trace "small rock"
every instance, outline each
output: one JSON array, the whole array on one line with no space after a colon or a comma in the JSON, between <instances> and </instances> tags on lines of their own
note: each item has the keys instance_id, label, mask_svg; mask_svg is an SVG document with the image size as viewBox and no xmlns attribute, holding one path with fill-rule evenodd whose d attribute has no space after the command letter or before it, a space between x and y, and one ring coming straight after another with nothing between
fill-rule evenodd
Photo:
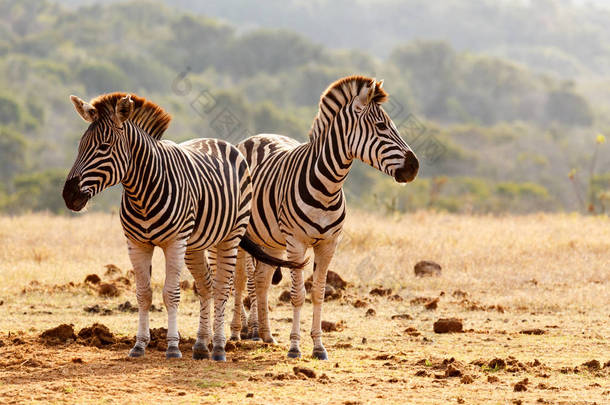
<instances>
[{"instance_id":1,"label":"small rock","mask_svg":"<svg viewBox=\"0 0 610 405\"><path fill-rule=\"evenodd\" d=\"M457 369L457 368L450 364L445 371L445 377L460 377L462 374L461 370Z\"/></svg>"},{"instance_id":2,"label":"small rock","mask_svg":"<svg viewBox=\"0 0 610 405\"><path fill-rule=\"evenodd\" d=\"M462 321L456 318L441 318L434 323L433 328L435 333L449 333L462 332L463 328Z\"/></svg>"},{"instance_id":3,"label":"small rock","mask_svg":"<svg viewBox=\"0 0 610 405\"><path fill-rule=\"evenodd\" d=\"M504 369L506 368L506 363L503 359L499 358L494 358L496 359L492 359L488 364L488 367L495 370Z\"/></svg>"},{"instance_id":4,"label":"small rock","mask_svg":"<svg viewBox=\"0 0 610 405\"><path fill-rule=\"evenodd\" d=\"M254 394L252 393L247 393L246 396L246 398L253 398L254 396Z\"/></svg>"},{"instance_id":5,"label":"small rock","mask_svg":"<svg viewBox=\"0 0 610 405\"><path fill-rule=\"evenodd\" d=\"M499 382L499 378L496 376L491 375L487 377L487 381L490 383L494 383Z\"/></svg>"},{"instance_id":6,"label":"small rock","mask_svg":"<svg viewBox=\"0 0 610 405\"><path fill-rule=\"evenodd\" d=\"M437 263L430 261L419 261L414 267L414 274L418 277L441 276L441 266Z\"/></svg>"},{"instance_id":7,"label":"small rock","mask_svg":"<svg viewBox=\"0 0 610 405\"><path fill-rule=\"evenodd\" d=\"M411 320L414 318L409 314L394 314L396 315L392 315L391 318L393 320Z\"/></svg>"},{"instance_id":8,"label":"small rock","mask_svg":"<svg viewBox=\"0 0 610 405\"><path fill-rule=\"evenodd\" d=\"M71 359L72 363L81 364L83 364L83 362L82 358L73 358Z\"/></svg>"},{"instance_id":9,"label":"small rock","mask_svg":"<svg viewBox=\"0 0 610 405\"><path fill-rule=\"evenodd\" d=\"M101 280L101 278L96 274L90 274L86 276L84 282L86 283L95 284L99 284Z\"/></svg>"},{"instance_id":10,"label":"small rock","mask_svg":"<svg viewBox=\"0 0 610 405\"><path fill-rule=\"evenodd\" d=\"M417 337L421 335L421 333L414 327L409 327L405 329L404 332L410 336Z\"/></svg>"},{"instance_id":11,"label":"small rock","mask_svg":"<svg viewBox=\"0 0 610 405\"><path fill-rule=\"evenodd\" d=\"M67 342L69 340L75 340L76 336L72 325L62 324L54 328L49 329L43 332L40 336L47 344L58 344Z\"/></svg>"},{"instance_id":12,"label":"small rock","mask_svg":"<svg viewBox=\"0 0 610 405\"><path fill-rule=\"evenodd\" d=\"M376 314L376 312L374 308L369 308L366 313L365 316L370 317L375 316Z\"/></svg>"}]
</instances>

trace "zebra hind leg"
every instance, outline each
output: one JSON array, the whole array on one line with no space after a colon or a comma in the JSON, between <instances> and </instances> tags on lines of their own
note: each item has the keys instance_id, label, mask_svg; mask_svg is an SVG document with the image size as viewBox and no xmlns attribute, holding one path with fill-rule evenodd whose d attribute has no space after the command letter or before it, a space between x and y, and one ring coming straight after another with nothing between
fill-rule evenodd
<instances>
[{"instance_id":1,"label":"zebra hind leg","mask_svg":"<svg viewBox=\"0 0 610 405\"><path fill-rule=\"evenodd\" d=\"M129 352L129 357L140 357L144 356L146 347L150 341L149 318L149 310L152 303L152 290L150 285L151 273L151 261L154 247L150 246L137 244L128 240L128 246L129 256L135 271L136 283L136 295L138 303L138 311L139 319L135 345Z\"/></svg>"},{"instance_id":2,"label":"zebra hind leg","mask_svg":"<svg viewBox=\"0 0 610 405\"><path fill-rule=\"evenodd\" d=\"M245 326L245 331L247 334L247 319L243 305L242 298L242 294L245 288L246 279L245 268L245 259L243 251L239 249L235 269L235 274L233 286L234 288L234 304L232 321L230 326L231 332L230 340L235 341L240 341Z\"/></svg>"},{"instance_id":3,"label":"zebra hind leg","mask_svg":"<svg viewBox=\"0 0 610 405\"><path fill-rule=\"evenodd\" d=\"M170 243L163 247L166 264L166 270L165 281L163 291L163 299L167 312L168 320L167 343L166 358L181 358L182 355L179 349L179 336L177 324L177 312L180 299L180 273L185 261L186 242L183 240L179 240Z\"/></svg>"},{"instance_id":4,"label":"zebra hind leg","mask_svg":"<svg viewBox=\"0 0 610 405\"><path fill-rule=\"evenodd\" d=\"M216 250L217 267L214 276L213 288L214 292L214 331L212 355L212 359L216 361L226 361L226 354L225 349L226 339L224 331L224 324L225 310L230 292L230 288L235 268L238 249L239 238L235 237L217 245Z\"/></svg>"},{"instance_id":5,"label":"zebra hind leg","mask_svg":"<svg viewBox=\"0 0 610 405\"><path fill-rule=\"evenodd\" d=\"M245 254L245 265L247 277L247 290L250 301L250 312L247 321L247 325L245 333L246 337L255 340L260 340L258 332L257 304L255 282L255 266L254 259L249 254ZM244 333L243 328L242 329L242 333Z\"/></svg>"},{"instance_id":6,"label":"zebra hind leg","mask_svg":"<svg viewBox=\"0 0 610 405\"><path fill-rule=\"evenodd\" d=\"M211 338L210 315L212 284L212 275L211 268L207 261L205 251L187 251L185 259L186 264L194 279L195 284L197 288L197 292L200 302L200 313L199 326L197 334L197 339L193 347L193 360L210 359L210 353L208 347Z\"/></svg>"}]
</instances>

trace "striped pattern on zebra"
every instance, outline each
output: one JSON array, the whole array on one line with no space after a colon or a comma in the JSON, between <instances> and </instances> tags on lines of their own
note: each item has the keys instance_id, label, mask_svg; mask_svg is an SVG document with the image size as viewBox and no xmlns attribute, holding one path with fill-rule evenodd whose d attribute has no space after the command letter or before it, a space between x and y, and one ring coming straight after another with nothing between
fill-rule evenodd
<instances>
[{"instance_id":1,"label":"striped pattern on zebra","mask_svg":"<svg viewBox=\"0 0 610 405\"><path fill-rule=\"evenodd\" d=\"M270 254L277 256L286 252L289 261L302 261L308 248L313 247L315 258L312 290L313 316L311 335L314 344L313 357L327 360L327 353L322 343L321 316L328 267L332 259L345 218L346 210L343 184L351 168L354 159L358 159L391 176L399 183L411 182L416 176L419 168L418 160L382 107L388 96L382 88L382 81L360 76L351 76L335 81L321 96L318 112L309 134L309 142L302 144L286 136L264 134L253 136L240 143L238 147L245 155L252 173L254 193L251 218L247 233L256 243L264 246ZM255 295L256 304L250 314L252 334L255 338L259 335L266 342L273 342L267 312L267 294L275 267L258 262L254 271ZM293 307L293 321L288 357L300 357L300 316L305 294L302 269L291 269L291 300ZM246 262L244 254L239 253L236 278L242 278ZM239 321L234 318L231 331L238 330ZM240 286L236 284L236 295L241 295Z\"/></svg>"},{"instance_id":2,"label":"striped pattern on zebra","mask_svg":"<svg viewBox=\"0 0 610 405\"><path fill-rule=\"evenodd\" d=\"M172 119L162 108L142 98L121 93L103 94L88 103L75 96L70 97L82 119L90 123L79 144L77 157L64 186L63 197L68 208L74 211L81 211L91 198L106 188L121 182L123 189L120 217L136 277L136 293L139 311L138 331L135 345L128 354L133 357L143 356L149 340L149 310L152 301L151 276L151 259L155 245L163 249L166 261L166 269L163 298L168 313L167 358L180 357L177 312L180 295L180 272L185 262L194 278L200 301L200 321L193 353L194 359L209 358L208 344L212 335L210 325L210 300L214 298L214 329L212 359L225 360L224 312L231 285L239 245L260 260L276 265L295 266L299 264L274 259L244 236L250 216L252 192L250 173L244 157L235 147L224 141L213 139L196 139L180 144L160 139ZM213 274L206 257L207 248L217 268Z\"/></svg>"}]
</instances>

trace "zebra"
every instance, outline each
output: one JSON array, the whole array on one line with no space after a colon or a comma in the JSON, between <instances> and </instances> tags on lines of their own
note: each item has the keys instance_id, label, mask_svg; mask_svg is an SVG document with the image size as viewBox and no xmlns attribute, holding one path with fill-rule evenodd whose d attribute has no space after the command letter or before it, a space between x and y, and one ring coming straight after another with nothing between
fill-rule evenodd
<instances>
[{"instance_id":1,"label":"zebra","mask_svg":"<svg viewBox=\"0 0 610 405\"><path fill-rule=\"evenodd\" d=\"M286 252L287 259L298 262L302 261L308 248L312 246L315 257L312 289L313 315L311 334L314 346L313 357L327 360L328 356L322 342L321 317L328 266L333 256L346 215L346 207L343 184L356 158L391 176L400 184L414 180L420 168L417 157L401 137L398 130L381 105L389 97L382 87L383 81L361 76L349 76L332 83L321 96L318 112L311 127L308 142L302 144L293 139L279 135L263 134L252 136L236 145L246 157L252 173L254 194L251 217L247 232L255 243L264 246L269 254L279 256ZM270 332L267 302L267 294L272 277L277 280L277 274L272 266L258 261L255 270L248 270L249 278L253 277L255 294L251 297L252 305L250 320L252 336L270 343L276 342ZM291 301L293 308L292 328L288 358L300 358L300 316L305 294L302 269L291 269ZM239 252L235 278L242 279L248 262L244 252ZM235 309L231 332L238 330L240 309ZM235 295L240 297L243 284L236 283Z\"/></svg>"},{"instance_id":2,"label":"zebra","mask_svg":"<svg viewBox=\"0 0 610 405\"><path fill-rule=\"evenodd\" d=\"M168 324L166 358L180 358L177 312L180 295L180 274L184 262L194 278L200 302L199 328L192 355L196 359L210 358L208 346L211 335L209 318L210 302L214 298L214 326L212 360L225 361L224 312L234 271L238 245L262 262L291 267L301 265L272 258L244 235L249 220L252 195L250 172L244 157L235 146L221 140L200 138L179 144L161 139L172 117L156 104L137 96L118 92L101 95L88 103L75 96L69 97L78 113L89 125L80 141L75 162L67 177L62 193L67 209L80 212L90 199L108 187L121 183L123 187L120 218L127 243L129 256L135 271L139 319L136 341L129 353L130 357L142 357L150 340L149 311L152 302L151 275L151 262L154 246L163 249L166 262L166 275L163 290L163 300L167 310ZM205 254L210 249L210 262L217 268L213 275Z\"/></svg>"}]
</instances>

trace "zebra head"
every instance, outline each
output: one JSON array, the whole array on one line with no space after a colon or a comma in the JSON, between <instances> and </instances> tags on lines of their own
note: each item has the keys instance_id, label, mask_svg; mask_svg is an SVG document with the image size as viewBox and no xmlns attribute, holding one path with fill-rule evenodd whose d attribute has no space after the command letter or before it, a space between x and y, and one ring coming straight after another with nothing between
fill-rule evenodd
<instances>
[{"instance_id":1,"label":"zebra head","mask_svg":"<svg viewBox=\"0 0 610 405\"><path fill-rule=\"evenodd\" d=\"M67 208L74 211L81 211L90 199L103 190L120 182L127 171L130 159L123 124L133 112L134 104L129 94L117 100L114 111L99 110L92 105L73 95L70 98L80 116L90 124L81 139L78 148L78 154L72 168L67 177L62 194Z\"/></svg>"},{"instance_id":2,"label":"zebra head","mask_svg":"<svg viewBox=\"0 0 610 405\"><path fill-rule=\"evenodd\" d=\"M348 105L347 112L352 114L351 131L348 127L348 153L351 153L351 157L356 158L393 177L398 183L405 183L414 180L418 172L419 163L415 154L402 138L394 123L380 105L387 100L387 94L382 88L384 82L366 78L366 80L357 94ZM346 125L351 121L347 120Z\"/></svg>"}]
</instances>

